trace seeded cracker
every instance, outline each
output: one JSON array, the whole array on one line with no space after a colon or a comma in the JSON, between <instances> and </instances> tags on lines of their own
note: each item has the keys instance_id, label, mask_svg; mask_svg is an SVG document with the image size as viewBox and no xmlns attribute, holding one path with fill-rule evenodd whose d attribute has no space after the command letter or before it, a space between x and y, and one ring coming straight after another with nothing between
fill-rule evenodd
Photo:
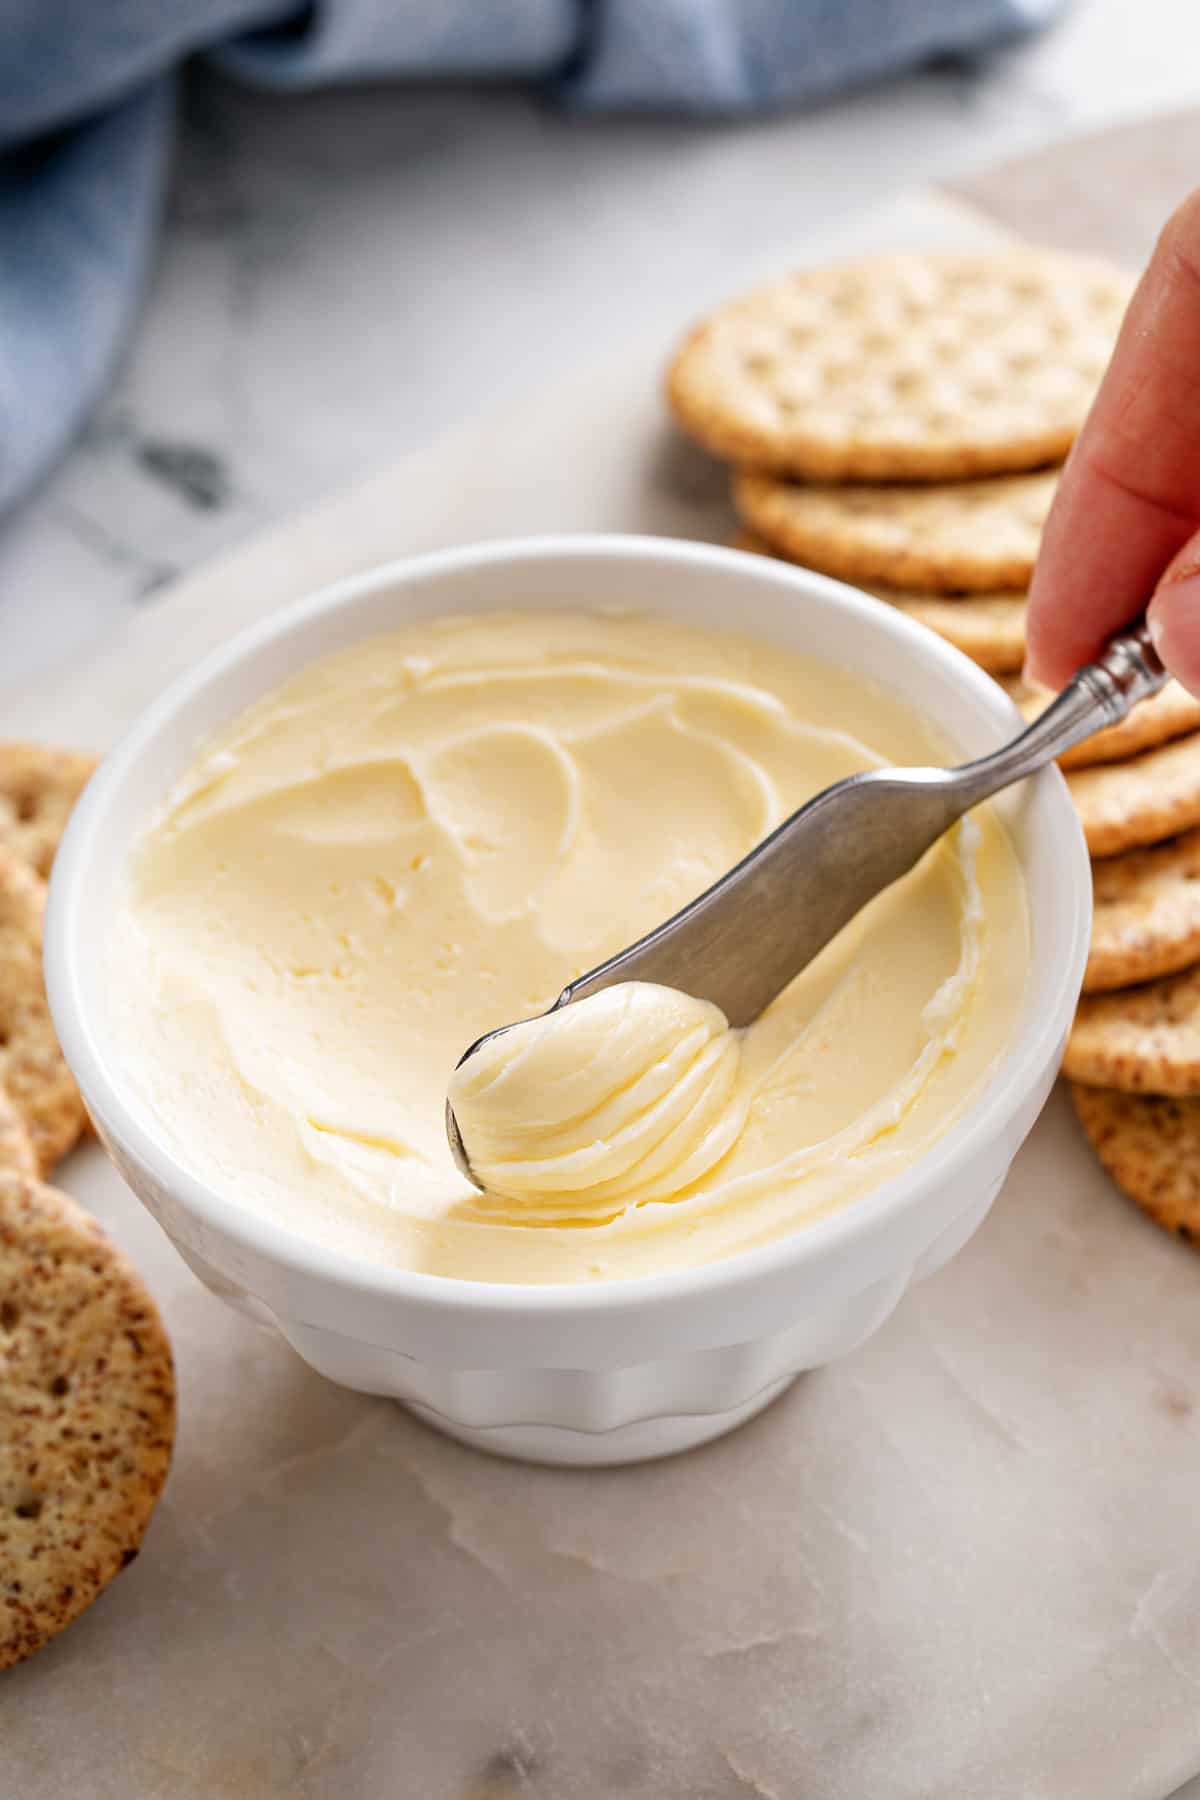
<instances>
[{"instance_id":1,"label":"seeded cracker","mask_svg":"<svg viewBox=\"0 0 1200 1800\"><path fill-rule=\"evenodd\" d=\"M1104 1167L1120 1188L1158 1225L1191 1243L1200 1245L1200 1100L1130 1095L1087 1086L1072 1086L1072 1097L1081 1125Z\"/></svg>"},{"instance_id":2,"label":"seeded cracker","mask_svg":"<svg viewBox=\"0 0 1200 1800\"><path fill-rule=\"evenodd\" d=\"M46 890L38 877L11 854L0 850L0 1081L31 1140L39 1172L46 1175L79 1139L85 1120L84 1106L57 1042L46 998L42 969L42 920Z\"/></svg>"},{"instance_id":3,"label":"seeded cracker","mask_svg":"<svg viewBox=\"0 0 1200 1800\"><path fill-rule=\"evenodd\" d=\"M0 850L10 851L34 868L44 878L48 878L56 849L72 809L95 766L95 758L80 753L23 743L0 743Z\"/></svg>"},{"instance_id":4,"label":"seeded cracker","mask_svg":"<svg viewBox=\"0 0 1200 1800\"><path fill-rule=\"evenodd\" d=\"M1064 1073L1075 1082L1132 1093L1146 1093L1184 1097L1200 1096L1200 968L1195 968L1136 987L1086 996L1081 1000L1064 1059Z\"/></svg>"},{"instance_id":5,"label":"seeded cracker","mask_svg":"<svg viewBox=\"0 0 1200 1800\"><path fill-rule=\"evenodd\" d=\"M0 1670L33 1654L72 1622L136 1555L169 1469L174 1434L175 1400L172 1355L160 1315L135 1270L87 1213L63 1195L31 1179L0 1172L0 1473Z\"/></svg>"},{"instance_id":6,"label":"seeded cracker","mask_svg":"<svg viewBox=\"0 0 1200 1800\"><path fill-rule=\"evenodd\" d=\"M16 1110L4 1089L0 1086L0 1175L11 1173L33 1176L37 1174L36 1161L31 1140Z\"/></svg>"},{"instance_id":7,"label":"seeded cracker","mask_svg":"<svg viewBox=\"0 0 1200 1800\"><path fill-rule=\"evenodd\" d=\"M1093 867L1094 907L1091 945L1084 983L1085 994L1123 988L1179 972L1200 961L1200 833L1198 829L1158 846L1099 861Z\"/></svg>"},{"instance_id":8,"label":"seeded cracker","mask_svg":"<svg viewBox=\"0 0 1200 1800\"><path fill-rule=\"evenodd\" d=\"M1200 734L1192 734L1121 762L1077 770L1068 775L1068 785L1082 823L1090 852L1095 857L1105 857L1160 842L1200 825Z\"/></svg>"}]
</instances>

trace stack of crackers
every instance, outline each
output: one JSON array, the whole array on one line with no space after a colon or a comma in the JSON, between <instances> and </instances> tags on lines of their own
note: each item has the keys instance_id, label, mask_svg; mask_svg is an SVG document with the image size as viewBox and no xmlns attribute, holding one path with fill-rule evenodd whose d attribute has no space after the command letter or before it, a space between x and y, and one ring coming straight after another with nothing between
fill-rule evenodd
<instances>
[{"instance_id":1,"label":"stack of crackers","mask_svg":"<svg viewBox=\"0 0 1200 1800\"><path fill-rule=\"evenodd\" d=\"M1200 1238L1200 701L1172 682L1159 695L1137 707L1123 723L1098 735L1061 758L1092 856L1094 897L1092 938L1081 1001L1063 1062L1082 1127L1119 1186L1158 1222L1186 1239ZM1048 701L1013 684L1014 699L1032 719Z\"/></svg>"},{"instance_id":2,"label":"stack of crackers","mask_svg":"<svg viewBox=\"0 0 1200 1800\"><path fill-rule=\"evenodd\" d=\"M667 373L668 399L682 427L702 446L733 464L733 500L744 527L743 544L861 585L930 627L994 675L1014 675L1023 664L1025 596L1061 464L1082 422L1107 362L1132 287L1126 274L1100 261L1027 248L986 252L906 254L809 270L736 298L690 331Z\"/></svg>"},{"instance_id":3,"label":"stack of crackers","mask_svg":"<svg viewBox=\"0 0 1200 1800\"><path fill-rule=\"evenodd\" d=\"M697 325L679 347L667 376L668 401L686 433L730 465L742 547L808 566L860 585L941 635L1000 680L1031 719L1049 699L1022 686L1026 593L1062 461L1080 427L1107 363L1133 284L1123 272L1093 259L1016 246L996 251L892 256L805 271L734 299ZM1062 759L1094 862L1096 914L1084 995L1064 1062L1083 1127L1117 1182L1159 1221L1185 1236L1200 1235L1200 702L1172 683L1118 726L1079 746Z\"/></svg>"},{"instance_id":4,"label":"stack of crackers","mask_svg":"<svg viewBox=\"0 0 1200 1800\"><path fill-rule=\"evenodd\" d=\"M171 1351L161 1319L139 1276L86 1212L45 1182L85 1129L85 1109L55 1037L42 978L42 941L45 883L67 817L93 766L91 759L66 751L0 743L0 1670L23 1659L63 1630L136 1554L169 1467L176 1406Z\"/></svg>"}]
</instances>

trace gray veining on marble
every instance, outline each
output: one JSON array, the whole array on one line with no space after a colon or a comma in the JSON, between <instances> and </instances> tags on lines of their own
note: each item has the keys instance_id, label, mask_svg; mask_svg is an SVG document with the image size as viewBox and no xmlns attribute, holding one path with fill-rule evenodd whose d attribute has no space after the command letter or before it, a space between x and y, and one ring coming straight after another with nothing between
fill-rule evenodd
<instances>
[{"instance_id":1,"label":"gray veining on marble","mask_svg":"<svg viewBox=\"0 0 1200 1800\"><path fill-rule=\"evenodd\" d=\"M1056 31L968 73L956 64L795 116L721 127L655 120L571 121L525 94L374 89L292 100L249 95L209 80L190 87L164 247L140 329L108 398L64 466L0 532L0 686L96 640L124 613L160 600L175 576L333 486L636 335L670 339L684 319L814 229L904 186L945 177L1117 115L1192 98L1197 60L1185 52L1193 0L1081 0Z\"/></svg>"}]
</instances>

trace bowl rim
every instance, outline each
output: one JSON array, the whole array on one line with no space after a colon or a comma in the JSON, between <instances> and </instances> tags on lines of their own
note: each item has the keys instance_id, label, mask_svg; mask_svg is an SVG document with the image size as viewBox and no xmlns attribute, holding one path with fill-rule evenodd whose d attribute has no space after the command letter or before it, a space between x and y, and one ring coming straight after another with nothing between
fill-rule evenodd
<instances>
[{"instance_id":1,"label":"bowl rim","mask_svg":"<svg viewBox=\"0 0 1200 1800\"><path fill-rule=\"evenodd\" d=\"M1090 866L1083 834L1061 773L1053 764L1032 780L1063 816L1055 898L1072 952L1054 965L1051 987L1028 996L1007 1045L989 1072L977 1099L915 1163L845 1207L758 1246L703 1264L653 1274L585 1282L525 1283L478 1281L367 1261L332 1248L238 1202L194 1175L123 1097L118 1057L104 1052L80 970L89 866L128 778L146 760L179 713L236 666L311 623L386 589L499 563L554 559L641 559L644 563L717 568L834 605L890 636L916 657L940 666L999 726L1018 724L1020 715L999 684L957 650L886 603L815 571L723 546L643 534L580 533L495 539L403 558L350 575L275 610L225 641L169 684L118 739L81 795L56 856L47 903L44 952L49 1003L63 1051L84 1095L109 1132L172 1198L213 1232L293 1274L380 1301L410 1302L422 1310L466 1308L476 1315L596 1318L637 1305L729 1296L745 1284L846 1252L918 1205L931 1186L950 1181L1004 1125L1056 1056L1079 990L1088 948L1091 912Z\"/></svg>"}]
</instances>

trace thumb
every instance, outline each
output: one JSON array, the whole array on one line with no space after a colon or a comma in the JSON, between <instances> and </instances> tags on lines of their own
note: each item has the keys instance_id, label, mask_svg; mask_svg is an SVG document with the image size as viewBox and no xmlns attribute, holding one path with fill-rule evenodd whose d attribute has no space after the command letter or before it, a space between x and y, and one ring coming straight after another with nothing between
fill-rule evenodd
<instances>
[{"instance_id":1,"label":"thumb","mask_svg":"<svg viewBox=\"0 0 1200 1800\"><path fill-rule=\"evenodd\" d=\"M1160 579L1148 609L1148 624L1152 640L1163 662L1173 675L1195 695L1200 696L1200 532L1197 532L1176 554Z\"/></svg>"}]
</instances>

